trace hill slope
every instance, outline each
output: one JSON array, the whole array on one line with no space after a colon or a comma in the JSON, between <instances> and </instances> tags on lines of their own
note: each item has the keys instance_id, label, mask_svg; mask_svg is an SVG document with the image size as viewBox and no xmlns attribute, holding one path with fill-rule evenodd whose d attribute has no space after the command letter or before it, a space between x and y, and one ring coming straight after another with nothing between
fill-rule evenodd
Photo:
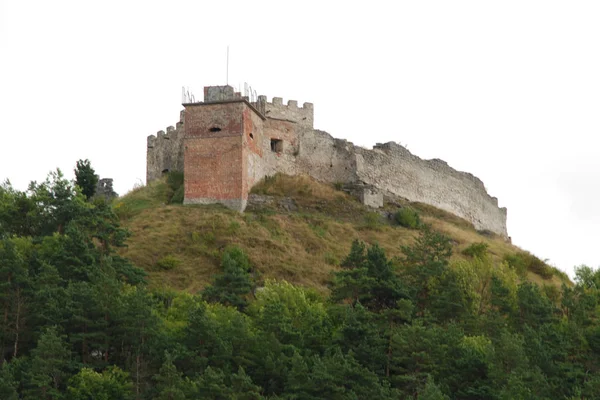
<instances>
[{"instance_id":1,"label":"hill slope","mask_svg":"<svg viewBox=\"0 0 600 400\"><path fill-rule=\"evenodd\" d=\"M187 206L166 204L176 188L171 188L166 179L134 190L116 201L113 206L124 226L133 233L121 253L148 272L150 285L194 292L204 287L218 269L221 250L230 245L237 245L247 253L261 279L274 278L327 291L327 285L340 260L347 255L353 240L359 239L370 244L378 243L389 256L402 256L401 246L411 244L419 231L400 226L393 219L393 214L401 207L410 206L419 212L422 221L453 239L455 260L467 257L461 252L474 243L486 243L493 263L498 264L517 253L522 277L540 284L560 286L563 282L570 283L566 275L499 237L478 232L467 221L426 205L416 203L388 204L385 209L375 212L342 191L303 175L294 177L278 175L262 182L253 189L252 201L246 213L240 214L220 206Z\"/></svg>"}]
</instances>

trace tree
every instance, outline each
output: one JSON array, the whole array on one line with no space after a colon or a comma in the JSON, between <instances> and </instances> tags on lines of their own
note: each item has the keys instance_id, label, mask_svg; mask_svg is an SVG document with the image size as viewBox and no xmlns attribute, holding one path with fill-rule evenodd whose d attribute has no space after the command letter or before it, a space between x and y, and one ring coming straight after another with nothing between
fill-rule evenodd
<instances>
[{"instance_id":1,"label":"tree","mask_svg":"<svg viewBox=\"0 0 600 400\"><path fill-rule=\"evenodd\" d=\"M61 397L60 393L64 388L63 386L70 357L70 353L67 347L64 336L58 334L58 329L55 327L49 327L41 336L36 347L31 353L31 359L28 374L28 388L27 392L31 398L45 399L56 399Z\"/></svg>"},{"instance_id":2,"label":"tree","mask_svg":"<svg viewBox=\"0 0 600 400\"><path fill-rule=\"evenodd\" d=\"M0 398L6 400L18 400L18 394L16 389L17 387L17 383L14 378L9 364L5 361L4 363L0 362Z\"/></svg>"},{"instance_id":3,"label":"tree","mask_svg":"<svg viewBox=\"0 0 600 400\"><path fill-rule=\"evenodd\" d=\"M223 253L221 265L223 273L216 275L212 284L204 289L203 296L208 302L215 302L236 307L242 311L247 305L247 296L250 295L254 286L250 274L250 263L245 253L239 247L231 247Z\"/></svg>"},{"instance_id":4,"label":"tree","mask_svg":"<svg viewBox=\"0 0 600 400\"><path fill-rule=\"evenodd\" d=\"M87 159L77 161L75 170L74 170L76 178L76 183L81 189L84 196L89 200L96 193L96 189L98 181L98 177L95 172L91 165L90 161Z\"/></svg>"},{"instance_id":5,"label":"tree","mask_svg":"<svg viewBox=\"0 0 600 400\"><path fill-rule=\"evenodd\" d=\"M69 384L67 388L67 400L86 400L90 399L99 400L126 400L133 399L132 388L132 384L127 373L115 366L110 366L101 373L99 373L90 368L83 368L74 376L69 380Z\"/></svg>"},{"instance_id":6,"label":"tree","mask_svg":"<svg viewBox=\"0 0 600 400\"><path fill-rule=\"evenodd\" d=\"M153 378L156 383L156 389L158 393L157 400L182 400L186 399L185 381L182 377L182 375L177 369L173 363L173 357L167 352L165 352L165 359L158 373Z\"/></svg>"},{"instance_id":7,"label":"tree","mask_svg":"<svg viewBox=\"0 0 600 400\"><path fill-rule=\"evenodd\" d=\"M417 316L423 316L426 310L431 304L431 289L436 286L434 281L439 280L448 269L449 259L452 253L452 246L450 238L427 227L422 230L420 235L412 246L403 246L402 250L405 256L402 262L403 266L402 275L407 285L411 290L413 299L416 304L417 312Z\"/></svg>"}]
</instances>

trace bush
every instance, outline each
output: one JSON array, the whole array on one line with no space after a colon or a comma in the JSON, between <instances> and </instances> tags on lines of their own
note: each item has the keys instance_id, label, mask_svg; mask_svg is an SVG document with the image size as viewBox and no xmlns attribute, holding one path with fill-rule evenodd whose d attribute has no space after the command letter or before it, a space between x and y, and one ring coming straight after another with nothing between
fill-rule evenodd
<instances>
[{"instance_id":1,"label":"bush","mask_svg":"<svg viewBox=\"0 0 600 400\"><path fill-rule=\"evenodd\" d=\"M167 184L171 192L168 201L169 204L182 204L184 199L184 177L183 172L177 171L172 171L167 174Z\"/></svg>"},{"instance_id":2,"label":"bush","mask_svg":"<svg viewBox=\"0 0 600 400\"><path fill-rule=\"evenodd\" d=\"M338 257L334 256L336 255L330 252L328 252L324 254L324 259L325 261L328 265L337 266L340 264Z\"/></svg>"},{"instance_id":3,"label":"bush","mask_svg":"<svg viewBox=\"0 0 600 400\"><path fill-rule=\"evenodd\" d=\"M421 225L420 215L418 213L415 209L408 207L404 207L395 213L395 219L398 224L404 227L412 229L418 229Z\"/></svg>"},{"instance_id":4,"label":"bush","mask_svg":"<svg viewBox=\"0 0 600 400\"><path fill-rule=\"evenodd\" d=\"M462 251L462 254L475 258L483 259L487 254L487 249L488 251L489 246L487 243L483 242L478 242L472 244Z\"/></svg>"},{"instance_id":5,"label":"bush","mask_svg":"<svg viewBox=\"0 0 600 400\"><path fill-rule=\"evenodd\" d=\"M554 269L532 254L524 252L521 252L505 256L504 261L512 268L516 271L518 275L524 278L529 271L538 275L545 279L551 279L555 273Z\"/></svg>"},{"instance_id":6,"label":"bush","mask_svg":"<svg viewBox=\"0 0 600 400\"><path fill-rule=\"evenodd\" d=\"M184 177L183 172L177 171L173 171L168 173L167 178L167 183L169 186L174 192L182 186L183 186L184 181Z\"/></svg>"},{"instance_id":7,"label":"bush","mask_svg":"<svg viewBox=\"0 0 600 400\"><path fill-rule=\"evenodd\" d=\"M174 193L169 202L171 204L183 204L184 198L184 186L180 186Z\"/></svg>"},{"instance_id":8,"label":"bush","mask_svg":"<svg viewBox=\"0 0 600 400\"><path fill-rule=\"evenodd\" d=\"M377 230L379 229L382 223L382 218L380 214L376 212L370 212L365 215L364 220L364 227L368 229Z\"/></svg>"},{"instance_id":9,"label":"bush","mask_svg":"<svg viewBox=\"0 0 600 400\"><path fill-rule=\"evenodd\" d=\"M176 268L181 264L181 260L177 257L173 255L167 255L158 261L156 265L161 269L164 270L171 270Z\"/></svg>"}]
</instances>

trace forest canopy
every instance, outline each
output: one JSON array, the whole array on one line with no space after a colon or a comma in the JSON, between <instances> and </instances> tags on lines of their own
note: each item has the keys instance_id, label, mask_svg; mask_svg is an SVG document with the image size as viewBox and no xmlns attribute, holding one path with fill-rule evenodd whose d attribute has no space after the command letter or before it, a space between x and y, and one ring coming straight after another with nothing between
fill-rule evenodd
<instances>
[{"instance_id":1,"label":"forest canopy","mask_svg":"<svg viewBox=\"0 0 600 400\"><path fill-rule=\"evenodd\" d=\"M472 250L467 260L451 261L452 239L423 225L414 244L402 247L403 257L389 258L381 247L356 240L330 279L328 295L283 281L260 280L249 257L239 247L229 246L220 251L220 269L209 285L196 294L147 288L145 272L116 252L127 243L128 232L122 228L109 203L83 194L82 188L55 171L42 183L32 182L26 191L16 190L7 182L0 187L0 399L463 399L600 399L600 271L584 266L578 267L574 286L544 287L522 280L508 263L493 265L484 246Z\"/></svg>"}]
</instances>

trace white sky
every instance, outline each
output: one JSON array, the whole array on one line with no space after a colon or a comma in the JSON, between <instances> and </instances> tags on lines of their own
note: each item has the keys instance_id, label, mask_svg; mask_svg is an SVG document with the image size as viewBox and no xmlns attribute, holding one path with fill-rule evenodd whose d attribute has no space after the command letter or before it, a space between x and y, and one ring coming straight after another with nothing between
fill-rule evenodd
<instances>
[{"instance_id":1,"label":"white sky","mask_svg":"<svg viewBox=\"0 0 600 400\"><path fill-rule=\"evenodd\" d=\"M596 1L484 1L293 1L124 1L0 0L0 179L9 178L17 188L24 189L30 180L43 180L49 171L59 167L71 178L75 161L88 158L100 176L115 178L115 188L121 195L145 179L146 137L178 122L182 86L189 86L200 99L203 86L225 83L226 45L230 45L229 84L248 82L261 94L315 103L315 127L367 147L379 142L397 141L422 158L441 158L457 169L470 172L483 180L490 194L499 198L500 205L508 208L508 229L514 243L572 274L573 267L583 263L596 267L600 264L598 195L600 180L600 159L597 155L600 124L600 3Z\"/></svg>"}]
</instances>

